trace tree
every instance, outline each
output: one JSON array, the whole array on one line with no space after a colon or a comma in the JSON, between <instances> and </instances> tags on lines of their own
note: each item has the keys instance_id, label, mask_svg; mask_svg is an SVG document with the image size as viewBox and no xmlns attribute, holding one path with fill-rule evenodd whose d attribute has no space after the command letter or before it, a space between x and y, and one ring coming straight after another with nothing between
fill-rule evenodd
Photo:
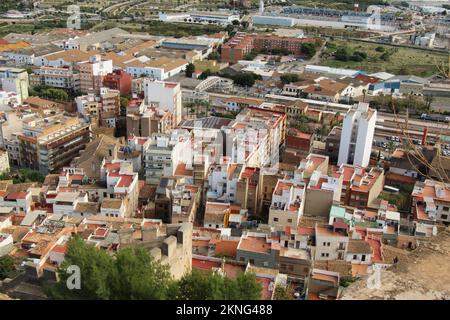
<instances>
[{"instance_id":1,"label":"tree","mask_svg":"<svg viewBox=\"0 0 450 320\"><path fill-rule=\"evenodd\" d=\"M193 73L195 70L195 65L191 63L189 63L186 68L186 69L185 73L186 77L191 78Z\"/></svg>"},{"instance_id":2,"label":"tree","mask_svg":"<svg viewBox=\"0 0 450 320\"><path fill-rule=\"evenodd\" d=\"M297 74L283 74L285 75L281 75L280 78L281 81L286 84L294 82L296 82L300 79L299 78Z\"/></svg>"},{"instance_id":3,"label":"tree","mask_svg":"<svg viewBox=\"0 0 450 320\"><path fill-rule=\"evenodd\" d=\"M293 300L294 298L294 291L293 293L292 287L288 286L285 287L280 285L277 285L275 289L274 296L274 300Z\"/></svg>"},{"instance_id":4,"label":"tree","mask_svg":"<svg viewBox=\"0 0 450 320\"><path fill-rule=\"evenodd\" d=\"M223 276L215 272L213 273L203 273L197 270L193 270L192 272L186 275L175 285L171 285L169 298L180 300L255 300L259 299L261 293L262 287L256 280L256 276L252 273L239 273L234 280Z\"/></svg>"},{"instance_id":5,"label":"tree","mask_svg":"<svg viewBox=\"0 0 450 320\"><path fill-rule=\"evenodd\" d=\"M233 20L232 23L235 27L236 26L240 25L240 24L239 20L235 19L237 20Z\"/></svg>"},{"instance_id":6,"label":"tree","mask_svg":"<svg viewBox=\"0 0 450 320\"><path fill-rule=\"evenodd\" d=\"M120 98L120 112L122 116L126 115L126 108L128 107L129 101L128 97L122 96Z\"/></svg>"},{"instance_id":7,"label":"tree","mask_svg":"<svg viewBox=\"0 0 450 320\"><path fill-rule=\"evenodd\" d=\"M54 299L87 299L106 300L114 298L114 287L117 287L118 278L115 267L113 258L104 250L99 250L92 245L86 244L79 236L68 240L68 248L64 261L58 271L61 280L55 285L46 289L48 296ZM81 288L78 290L69 290L66 284L67 280L70 275L66 272L67 267L74 265L79 266L81 273Z\"/></svg>"},{"instance_id":8,"label":"tree","mask_svg":"<svg viewBox=\"0 0 450 320\"><path fill-rule=\"evenodd\" d=\"M256 80L261 79L261 76L259 76L253 73L249 72L239 72L232 76L232 80L234 81L234 84L241 86L252 87L254 84Z\"/></svg>"},{"instance_id":9,"label":"tree","mask_svg":"<svg viewBox=\"0 0 450 320\"><path fill-rule=\"evenodd\" d=\"M198 78L202 80L203 80L209 77L210 76L214 75L213 74L210 69L206 69L208 70L203 71L201 75Z\"/></svg>"},{"instance_id":10,"label":"tree","mask_svg":"<svg viewBox=\"0 0 450 320\"><path fill-rule=\"evenodd\" d=\"M121 299L147 299L145 300L165 299L171 280L170 275L166 267L163 266L152 258L144 248L126 248L119 251L116 257L115 264L118 277L116 282L117 286L113 292L114 298Z\"/></svg>"},{"instance_id":11,"label":"tree","mask_svg":"<svg viewBox=\"0 0 450 320\"><path fill-rule=\"evenodd\" d=\"M334 56L336 60L344 61L348 61L350 58L350 53L348 48L346 47L339 47L336 51Z\"/></svg>"},{"instance_id":12,"label":"tree","mask_svg":"<svg viewBox=\"0 0 450 320\"><path fill-rule=\"evenodd\" d=\"M309 43L303 43L301 46L301 50L303 54L304 54L309 58L313 57L316 53L316 49L314 45L315 44Z\"/></svg>"},{"instance_id":13,"label":"tree","mask_svg":"<svg viewBox=\"0 0 450 320\"><path fill-rule=\"evenodd\" d=\"M219 52L215 51L211 52L208 56L208 59L211 60L220 60L220 56Z\"/></svg>"},{"instance_id":14,"label":"tree","mask_svg":"<svg viewBox=\"0 0 450 320\"><path fill-rule=\"evenodd\" d=\"M5 255L7 256L0 257L0 280L2 280L6 278L11 272L15 270L14 264L14 260L9 256Z\"/></svg>"}]
</instances>

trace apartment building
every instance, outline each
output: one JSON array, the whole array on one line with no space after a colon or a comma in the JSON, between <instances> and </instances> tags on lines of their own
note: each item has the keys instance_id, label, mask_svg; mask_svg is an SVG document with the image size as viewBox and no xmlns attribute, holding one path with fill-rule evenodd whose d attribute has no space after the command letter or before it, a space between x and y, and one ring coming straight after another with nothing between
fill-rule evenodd
<instances>
[{"instance_id":1,"label":"apartment building","mask_svg":"<svg viewBox=\"0 0 450 320\"><path fill-rule=\"evenodd\" d=\"M177 184L172 192L172 210L171 223L194 223L195 218L198 209L201 204L200 202L201 194L201 188L197 186L193 185L183 184Z\"/></svg>"},{"instance_id":2,"label":"apartment building","mask_svg":"<svg viewBox=\"0 0 450 320\"><path fill-rule=\"evenodd\" d=\"M132 84L133 76L120 69L115 69L112 73L108 73L103 80L103 86L115 90L119 90L121 95L131 95L132 91Z\"/></svg>"},{"instance_id":3,"label":"apartment building","mask_svg":"<svg viewBox=\"0 0 450 320\"><path fill-rule=\"evenodd\" d=\"M165 112L161 110L154 108L149 108L142 111L127 113L126 120L127 134L128 136L133 135L143 137L149 137L155 133L170 133L171 129L175 127L175 122L176 122L174 114L170 112Z\"/></svg>"},{"instance_id":4,"label":"apartment building","mask_svg":"<svg viewBox=\"0 0 450 320\"><path fill-rule=\"evenodd\" d=\"M230 156L232 162L242 164L252 167L274 166L278 164L279 160L279 146L285 143L286 121L286 114L276 111L249 107L243 110L237 115L236 119L227 125L222 127L222 130L225 134L226 155Z\"/></svg>"},{"instance_id":5,"label":"apartment building","mask_svg":"<svg viewBox=\"0 0 450 320\"><path fill-rule=\"evenodd\" d=\"M243 60L246 54L250 53L253 49L254 38L246 33L238 32L236 35L221 47L221 61L226 62L233 63L237 63L239 60Z\"/></svg>"},{"instance_id":6,"label":"apartment building","mask_svg":"<svg viewBox=\"0 0 450 320\"><path fill-rule=\"evenodd\" d=\"M348 227L345 223L337 222L332 225L324 225L316 224L315 228L316 242L315 255L314 259L318 261L329 260L346 260L346 252L349 239L347 231Z\"/></svg>"},{"instance_id":7,"label":"apartment building","mask_svg":"<svg viewBox=\"0 0 450 320\"><path fill-rule=\"evenodd\" d=\"M305 193L305 199L304 214L309 216L322 217L328 217L331 206L335 203L339 203L341 197L342 183L343 179L342 176L336 177L325 175L319 171L314 171L309 180Z\"/></svg>"},{"instance_id":8,"label":"apartment building","mask_svg":"<svg viewBox=\"0 0 450 320\"><path fill-rule=\"evenodd\" d=\"M111 199L121 199L127 202L128 207L126 210L126 215L129 216L136 212L138 205L139 190L138 179L138 174L133 171L133 166L130 161L116 160L108 161L104 160L101 170L101 180L106 182L107 193Z\"/></svg>"},{"instance_id":9,"label":"apartment building","mask_svg":"<svg viewBox=\"0 0 450 320\"><path fill-rule=\"evenodd\" d=\"M22 133L18 135L20 155L20 162L21 166L31 168L45 173L54 172L66 165L68 165L73 158L78 155L79 151L85 148L86 144L90 141L90 124L77 117L64 116L60 114L43 118L38 116L26 119L23 122Z\"/></svg>"},{"instance_id":10,"label":"apartment building","mask_svg":"<svg viewBox=\"0 0 450 320\"><path fill-rule=\"evenodd\" d=\"M107 74L112 73L113 69L112 64L112 60L102 60L102 57L99 55L92 55L87 62L78 63L78 67L80 75L80 91L84 93L94 92L98 93L103 86L103 80Z\"/></svg>"},{"instance_id":11,"label":"apartment building","mask_svg":"<svg viewBox=\"0 0 450 320\"><path fill-rule=\"evenodd\" d=\"M282 37L271 35L255 35L253 43L254 48L260 50L265 49L270 51L276 49L283 49L287 51L292 54L299 56L303 54L302 48L303 44L308 43L315 43L315 39L311 38Z\"/></svg>"},{"instance_id":12,"label":"apartment building","mask_svg":"<svg viewBox=\"0 0 450 320\"><path fill-rule=\"evenodd\" d=\"M423 182L416 182L412 195L412 211L415 227L415 234L419 236L429 236L433 235L433 226L436 224L446 223L450 222L450 196L449 185L439 181L428 179Z\"/></svg>"},{"instance_id":13,"label":"apartment building","mask_svg":"<svg viewBox=\"0 0 450 320\"><path fill-rule=\"evenodd\" d=\"M239 178L239 176L242 170L242 165L234 163L231 163L229 158L225 157L220 159L220 163L210 166L210 171L208 175L208 188L206 196L208 200L213 201L217 201L235 202L237 195L237 185Z\"/></svg>"},{"instance_id":14,"label":"apartment building","mask_svg":"<svg viewBox=\"0 0 450 320\"><path fill-rule=\"evenodd\" d=\"M192 166L191 141L191 136L186 130L177 130L172 133L172 135L166 134L152 134L150 142L148 146L144 151L144 161L146 181L147 184L159 184L160 177L172 177L174 174L176 169L181 162L188 166Z\"/></svg>"},{"instance_id":15,"label":"apartment building","mask_svg":"<svg viewBox=\"0 0 450 320\"><path fill-rule=\"evenodd\" d=\"M240 173L239 178L237 182L236 203L240 203L243 208L247 208L249 216L253 216L259 213L258 209L260 198L259 188L260 172L260 168L249 167L245 167Z\"/></svg>"},{"instance_id":16,"label":"apartment building","mask_svg":"<svg viewBox=\"0 0 450 320\"><path fill-rule=\"evenodd\" d=\"M182 110L181 87L179 83L173 82L168 82L148 79L144 79L144 88L145 104L149 105L158 109L165 112L170 112L175 115L175 125L178 125L182 120Z\"/></svg>"},{"instance_id":17,"label":"apartment building","mask_svg":"<svg viewBox=\"0 0 450 320\"><path fill-rule=\"evenodd\" d=\"M294 181L284 180L278 180L272 196L272 203L269 212L268 225L278 228L290 227L295 228L298 226L299 220L303 214L305 202L305 185L302 183L295 183Z\"/></svg>"},{"instance_id":18,"label":"apartment building","mask_svg":"<svg viewBox=\"0 0 450 320\"><path fill-rule=\"evenodd\" d=\"M266 50L283 49L295 55L302 55L302 45L305 43L314 43L316 39L308 38L281 37L270 35L247 34L239 31L235 36L222 46L221 56L221 60L225 62L236 63L240 60L244 60L245 55L249 53L254 49L261 50L265 49Z\"/></svg>"},{"instance_id":19,"label":"apartment building","mask_svg":"<svg viewBox=\"0 0 450 320\"><path fill-rule=\"evenodd\" d=\"M352 164L364 167L368 166L371 152L377 115L377 111L369 108L369 104L360 102L352 107L347 113L344 119L341 136L338 160L337 164Z\"/></svg>"},{"instance_id":20,"label":"apartment building","mask_svg":"<svg viewBox=\"0 0 450 320\"><path fill-rule=\"evenodd\" d=\"M98 119L102 123L106 119L112 118L112 123L107 123L103 126L111 127L115 127L115 123L120 114L120 91L103 87L101 87L98 94L92 93L74 98L77 107L77 111L84 116L87 120L94 119Z\"/></svg>"},{"instance_id":21,"label":"apartment building","mask_svg":"<svg viewBox=\"0 0 450 320\"><path fill-rule=\"evenodd\" d=\"M53 67L43 66L30 75L30 84L33 86L42 85L49 86L62 89L67 90L74 92L80 92L80 74L71 67Z\"/></svg>"},{"instance_id":22,"label":"apartment building","mask_svg":"<svg viewBox=\"0 0 450 320\"><path fill-rule=\"evenodd\" d=\"M5 67L0 67L0 89L4 91L16 93L21 102L28 98L29 92L28 94L29 78L27 71L24 69Z\"/></svg>"},{"instance_id":23,"label":"apartment building","mask_svg":"<svg viewBox=\"0 0 450 320\"><path fill-rule=\"evenodd\" d=\"M370 169L369 172L364 168L358 166L342 165L340 167L333 176L336 177L342 176L342 183L341 202L345 205L357 208L375 207L374 201L383 190L385 177L383 169L375 168Z\"/></svg>"}]
</instances>

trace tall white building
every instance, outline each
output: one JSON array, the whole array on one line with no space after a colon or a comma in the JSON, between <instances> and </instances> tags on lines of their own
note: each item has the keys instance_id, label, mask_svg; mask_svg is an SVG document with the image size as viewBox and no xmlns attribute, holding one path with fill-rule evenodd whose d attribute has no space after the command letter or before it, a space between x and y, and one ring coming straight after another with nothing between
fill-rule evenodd
<instances>
[{"instance_id":1,"label":"tall white building","mask_svg":"<svg viewBox=\"0 0 450 320\"><path fill-rule=\"evenodd\" d=\"M164 111L168 111L174 114L177 126L181 122L182 118L182 106L181 87L179 83L175 82L168 82L156 80L146 79L144 85L145 103L149 105L153 105L159 109Z\"/></svg>"},{"instance_id":2,"label":"tall white building","mask_svg":"<svg viewBox=\"0 0 450 320\"><path fill-rule=\"evenodd\" d=\"M359 104L355 105L349 110L344 119L340 142L340 146L338 160L338 165L344 164L351 164L364 167L368 166L369 162L375 128L377 114L376 110L370 109L369 104L360 102Z\"/></svg>"}]
</instances>

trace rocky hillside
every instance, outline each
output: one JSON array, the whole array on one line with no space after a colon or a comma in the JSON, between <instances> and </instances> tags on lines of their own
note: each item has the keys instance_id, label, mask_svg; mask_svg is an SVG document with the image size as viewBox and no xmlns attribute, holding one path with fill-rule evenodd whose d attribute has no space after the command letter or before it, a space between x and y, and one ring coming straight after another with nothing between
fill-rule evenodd
<instances>
[{"instance_id":1,"label":"rocky hillside","mask_svg":"<svg viewBox=\"0 0 450 320\"><path fill-rule=\"evenodd\" d=\"M344 289L341 299L345 300L376 299L393 299L397 300L412 299L450 299L450 227L430 240L420 241L417 249L409 254L407 259L401 261L387 270L381 270L381 287L376 289L369 289L367 286L367 277L361 279Z\"/></svg>"}]
</instances>

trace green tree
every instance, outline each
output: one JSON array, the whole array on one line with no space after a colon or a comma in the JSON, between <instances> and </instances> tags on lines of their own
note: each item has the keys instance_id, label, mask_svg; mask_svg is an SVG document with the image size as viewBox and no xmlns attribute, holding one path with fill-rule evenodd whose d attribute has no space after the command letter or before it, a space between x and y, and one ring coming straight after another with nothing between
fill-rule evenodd
<instances>
[{"instance_id":1,"label":"green tree","mask_svg":"<svg viewBox=\"0 0 450 320\"><path fill-rule=\"evenodd\" d=\"M60 281L56 285L46 288L47 294L54 299L88 299L106 300L114 298L114 288L118 287L118 278L113 258L106 251L97 249L92 245L86 244L83 239L76 237L69 240L68 244L68 248L64 261L58 271L60 277ZM67 280L70 275L66 272L67 267L74 265L79 266L81 273L81 288L78 290L69 290L66 284ZM121 275L125 277L130 275Z\"/></svg>"},{"instance_id":2,"label":"green tree","mask_svg":"<svg viewBox=\"0 0 450 320\"><path fill-rule=\"evenodd\" d=\"M313 57L316 53L316 49L314 44L312 43L303 43L301 46L301 52L307 56L309 58Z\"/></svg>"},{"instance_id":3,"label":"green tree","mask_svg":"<svg viewBox=\"0 0 450 320\"><path fill-rule=\"evenodd\" d=\"M252 273L239 273L235 280L225 277L224 277L217 273L204 273L194 269L192 272L184 276L176 285L171 287L171 293L168 298L182 300L255 300L259 299L261 293L262 287L256 280L256 276Z\"/></svg>"},{"instance_id":4,"label":"green tree","mask_svg":"<svg viewBox=\"0 0 450 320\"><path fill-rule=\"evenodd\" d=\"M191 63L189 63L186 68L186 69L185 73L186 77L191 78L193 73L195 70L195 65Z\"/></svg>"},{"instance_id":5,"label":"green tree","mask_svg":"<svg viewBox=\"0 0 450 320\"><path fill-rule=\"evenodd\" d=\"M299 81L299 78L297 74L284 74L280 76L280 80L284 83L286 84L295 82Z\"/></svg>"},{"instance_id":6,"label":"green tree","mask_svg":"<svg viewBox=\"0 0 450 320\"><path fill-rule=\"evenodd\" d=\"M158 262L153 259L145 249L141 248L126 248L118 252L115 262L118 278L117 282L112 282L118 285L113 292L113 297L117 299L148 299L146 300L164 299L171 280L170 275L166 267L164 267Z\"/></svg>"},{"instance_id":7,"label":"green tree","mask_svg":"<svg viewBox=\"0 0 450 320\"><path fill-rule=\"evenodd\" d=\"M125 96L121 96L120 99L120 112L122 116L125 116L126 114L126 108L128 107L129 101L128 97Z\"/></svg>"},{"instance_id":8,"label":"green tree","mask_svg":"<svg viewBox=\"0 0 450 320\"><path fill-rule=\"evenodd\" d=\"M211 60L220 60L220 55L218 51L214 51L212 52L208 55L208 59Z\"/></svg>"},{"instance_id":9,"label":"green tree","mask_svg":"<svg viewBox=\"0 0 450 320\"><path fill-rule=\"evenodd\" d=\"M6 278L11 272L15 270L14 264L14 260L9 256L5 255L7 256L0 257L0 280L2 280Z\"/></svg>"},{"instance_id":10,"label":"green tree","mask_svg":"<svg viewBox=\"0 0 450 320\"><path fill-rule=\"evenodd\" d=\"M275 289L274 296L274 300L293 300L294 298L294 293L292 287L288 286L284 287L284 286L277 285Z\"/></svg>"}]
</instances>

